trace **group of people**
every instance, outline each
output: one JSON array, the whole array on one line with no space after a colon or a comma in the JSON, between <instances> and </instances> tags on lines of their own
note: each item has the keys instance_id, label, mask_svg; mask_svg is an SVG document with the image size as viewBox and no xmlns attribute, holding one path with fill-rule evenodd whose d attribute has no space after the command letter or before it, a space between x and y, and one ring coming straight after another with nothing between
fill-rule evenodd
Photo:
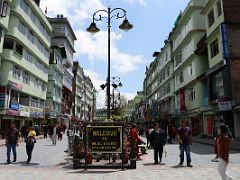
<instances>
[{"instance_id":1,"label":"group of people","mask_svg":"<svg viewBox=\"0 0 240 180\"><path fill-rule=\"evenodd\" d=\"M212 160L218 162L218 171L221 176L222 180L233 180L233 178L226 173L227 166L229 162L229 151L230 143L232 136L228 126L223 123L220 123L217 128L217 134L215 142L215 151L216 157ZM174 126L171 126L171 134L168 133L170 139L168 139L168 143L172 143L171 139L175 140L175 136L177 136L179 144L180 154L180 161L178 166L182 166L184 162L184 152L186 155L187 167L193 167L191 163L191 157L190 153L192 144L192 133L191 129L188 125L187 121L181 121L181 125L178 129ZM162 162L163 152L164 147L167 141L167 133L162 127L161 128L157 122L154 126L150 126L146 131L147 143L147 147L153 148L154 152L154 164L164 165L165 163ZM138 134L137 127L135 124L133 124L129 134L132 141L133 146L136 150L135 155L138 161L140 158L138 150L138 145L142 142Z\"/></svg>"},{"instance_id":2,"label":"group of people","mask_svg":"<svg viewBox=\"0 0 240 180\"><path fill-rule=\"evenodd\" d=\"M44 138L47 138L48 135L52 141L52 145L56 145L57 139L61 141L64 133L65 133L66 127L65 125L59 124L54 125L56 126L48 125L44 125L43 128L43 132Z\"/></svg>"},{"instance_id":3,"label":"group of people","mask_svg":"<svg viewBox=\"0 0 240 180\"><path fill-rule=\"evenodd\" d=\"M21 136L23 138L25 143L26 143L26 150L27 158L26 163L29 164L32 158L32 154L34 147L35 142L36 144L36 135L38 135L35 129L36 128L23 126L20 132L17 128L15 123L7 130L6 137L6 142L5 142L7 149L7 160L5 164L9 164L12 162L16 162L17 158L17 156L16 147L19 146L19 141ZM61 142L63 134L65 133L65 129L66 129L64 125L60 125L56 124L55 126L48 125L44 125L43 128L43 134L44 138L47 138L47 134L49 136L52 141L52 145L56 145L56 141L57 137ZM11 162L11 150L13 153L13 159Z\"/></svg>"},{"instance_id":4,"label":"group of people","mask_svg":"<svg viewBox=\"0 0 240 180\"><path fill-rule=\"evenodd\" d=\"M10 154L11 156L11 150L13 153L13 160L12 162L16 162L17 158L16 148L19 144L20 134L19 130L17 129L15 124L13 124L13 126L9 129L7 131L6 138L6 142L5 142L7 149L7 160L5 164L9 164L11 163ZM34 147L34 143L36 143L36 133L34 129L35 128L30 127L26 129L26 130L22 136L23 137L26 144L26 152L28 157L26 162L27 164L30 163L32 156L32 152Z\"/></svg>"}]
</instances>

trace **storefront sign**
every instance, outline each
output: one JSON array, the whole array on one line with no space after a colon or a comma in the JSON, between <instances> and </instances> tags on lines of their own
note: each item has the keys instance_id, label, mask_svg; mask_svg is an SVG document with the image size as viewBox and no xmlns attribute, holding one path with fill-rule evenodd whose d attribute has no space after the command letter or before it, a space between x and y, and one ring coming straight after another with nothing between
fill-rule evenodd
<instances>
[{"instance_id":1,"label":"storefront sign","mask_svg":"<svg viewBox=\"0 0 240 180\"><path fill-rule=\"evenodd\" d=\"M5 91L5 87L0 87L0 108L4 107L5 105L5 94L6 96Z\"/></svg>"},{"instance_id":2,"label":"storefront sign","mask_svg":"<svg viewBox=\"0 0 240 180\"><path fill-rule=\"evenodd\" d=\"M15 102L11 102L10 105L9 109L10 108L12 110L18 111L19 109L19 103Z\"/></svg>"},{"instance_id":3,"label":"storefront sign","mask_svg":"<svg viewBox=\"0 0 240 180\"><path fill-rule=\"evenodd\" d=\"M31 117L35 118L39 118L40 114L39 112L32 112L31 115Z\"/></svg>"},{"instance_id":4,"label":"storefront sign","mask_svg":"<svg viewBox=\"0 0 240 180\"><path fill-rule=\"evenodd\" d=\"M219 111L228 111L232 110L232 106L231 101L223 101L225 102L220 102L218 103Z\"/></svg>"},{"instance_id":5,"label":"storefront sign","mask_svg":"<svg viewBox=\"0 0 240 180\"><path fill-rule=\"evenodd\" d=\"M88 152L93 153L122 153L122 126L90 126L88 127L87 128L87 135L89 139L88 144Z\"/></svg>"},{"instance_id":6,"label":"storefront sign","mask_svg":"<svg viewBox=\"0 0 240 180\"><path fill-rule=\"evenodd\" d=\"M228 28L226 23L222 23L220 26L221 36L222 40L223 56L225 59L230 57L230 50L229 46L228 33Z\"/></svg>"},{"instance_id":7,"label":"storefront sign","mask_svg":"<svg viewBox=\"0 0 240 180\"><path fill-rule=\"evenodd\" d=\"M26 111L20 111L20 116L23 117L30 117L30 113Z\"/></svg>"},{"instance_id":8,"label":"storefront sign","mask_svg":"<svg viewBox=\"0 0 240 180\"><path fill-rule=\"evenodd\" d=\"M6 113L7 115L16 116L20 116L20 112L18 111L13 110L9 109L8 108Z\"/></svg>"}]
</instances>

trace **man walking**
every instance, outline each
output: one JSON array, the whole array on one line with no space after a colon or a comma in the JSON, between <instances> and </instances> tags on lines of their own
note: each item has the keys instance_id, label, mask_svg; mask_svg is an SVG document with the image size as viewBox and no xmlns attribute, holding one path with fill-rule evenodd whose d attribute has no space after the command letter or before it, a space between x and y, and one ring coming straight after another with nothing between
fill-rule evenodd
<instances>
[{"instance_id":1,"label":"man walking","mask_svg":"<svg viewBox=\"0 0 240 180\"><path fill-rule=\"evenodd\" d=\"M162 163L163 146L166 144L166 135L164 130L159 127L159 124L155 124L155 128L153 132L152 132L150 136L152 140L152 143L154 151L154 162L155 160L154 164L158 164L158 158L159 156L160 165L164 165L164 163Z\"/></svg>"},{"instance_id":2,"label":"man walking","mask_svg":"<svg viewBox=\"0 0 240 180\"><path fill-rule=\"evenodd\" d=\"M16 162L17 159L16 146L18 146L19 134L18 128L17 130L15 123L14 125L13 123L13 125L9 130L8 128L6 140L7 154L7 162L4 164L10 164L11 162L10 158L11 150L13 151L13 157L14 157L12 162Z\"/></svg>"},{"instance_id":3,"label":"man walking","mask_svg":"<svg viewBox=\"0 0 240 180\"><path fill-rule=\"evenodd\" d=\"M190 145L192 145L192 134L191 129L187 126L187 122L186 121L182 121L181 123L181 127L178 130L178 136L180 147L180 161L179 165L182 166L184 161L184 152L186 152L187 160L187 166L190 167L194 167L191 164L190 149Z\"/></svg>"}]
</instances>

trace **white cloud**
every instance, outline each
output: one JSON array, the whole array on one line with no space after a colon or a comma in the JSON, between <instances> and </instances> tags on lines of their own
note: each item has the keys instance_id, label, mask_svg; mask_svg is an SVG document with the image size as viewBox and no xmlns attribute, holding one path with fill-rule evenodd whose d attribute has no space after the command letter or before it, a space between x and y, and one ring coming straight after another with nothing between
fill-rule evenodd
<instances>
[{"instance_id":1,"label":"white cloud","mask_svg":"<svg viewBox=\"0 0 240 180\"><path fill-rule=\"evenodd\" d=\"M94 73L94 65L96 61L101 61L107 64L107 47L108 49L107 40L107 31L101 31L93 36L86 31L86 27L88 26L92 19L92 15L96 10L101 9L106 9L106 6L104 5L103 0L68 0L70 1L62 0L41 0L41 7L44 11L47 6L47 16L52 17L56 17L57 14L62 14L69 19L70 23L73 28L78 40L75 44L75 48L77 52L74 56L87 55L89 59L91 66L92 70L85 70L86 74L88 74L93 82L95 87L100 89L99 86L105 83L105 79L101 77L101 74ZM111 35L111 63L112 71L123 74L129 73L137 69L139 64L144 62L144 58L140 55L132 55L121 51L118 47L118 41L122 40L122 35L112 32ZM97 96L97 107L104 107L105 101L105 91L100 91ZM146 5L145 0L125 0L130 3L135 1L142 5ZM125 93L127 98L133 97L132 93Z\"/></svg>"},{"instance_id":2,"label":"white cloud","mask_svg":"<svg viewBox=\"0 0 240 180\"><path fill-rule=\"evenodd\" d=\"M144 0L124 0L125 2L132 3L136 2L142 5L142 6L146 6L147 4L148 3Z\"/></svg>"}]
</instances>

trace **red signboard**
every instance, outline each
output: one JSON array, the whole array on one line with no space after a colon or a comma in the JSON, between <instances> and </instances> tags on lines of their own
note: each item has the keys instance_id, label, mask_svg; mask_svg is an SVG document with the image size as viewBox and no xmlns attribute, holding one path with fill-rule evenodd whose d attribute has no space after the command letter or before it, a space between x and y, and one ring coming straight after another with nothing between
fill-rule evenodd
<instances>
[{"instance_id":1,"label":"red signboard","mask_svg":"<svg viewBox=\"0 0 240 180\"><path fill-rule=\"evenodd\" d=\"M185 94L184 89L180 89L179 91L180 101L180 111L183 112L186 110L185 103Z\"/></svg>"},{"instance_id":2,"label":"red signboard","mask_svg":"<svg viewBox=\"0 0 240 180\"><path fill-rule=\"evenodd\" d=\"M7 109L7 115L16 116L20 116L20 111L10 110L12 109Z\"/></svg>"},{"instance_id":3,"label":"red signboard","mask_svg":"<svg viewBox=\"0 0 240 180\"><path fill-rule=\"evenodd\" d=\"M211 116L210 115L207 119L208 127L208 135L211 135L212 133L213 125L213 121Z\"/></svg>"}]
</instances>

